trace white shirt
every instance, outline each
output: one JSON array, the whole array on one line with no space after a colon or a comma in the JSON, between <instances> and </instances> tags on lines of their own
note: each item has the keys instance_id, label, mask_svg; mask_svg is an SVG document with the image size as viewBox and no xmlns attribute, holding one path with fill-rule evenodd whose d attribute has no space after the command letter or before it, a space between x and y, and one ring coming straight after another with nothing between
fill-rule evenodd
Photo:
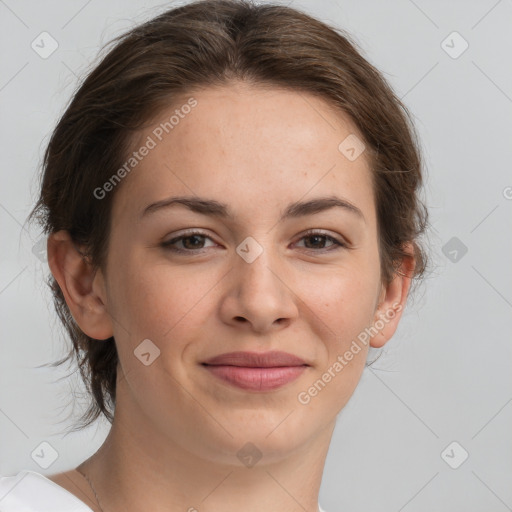
<instances>
[{"instance_id":1,"label":"white shirt","mask_svg":"<svg viewBox=\"0 0 512 512\"><path fill-rule=\"evenodd\" d=\"M24 470L19 472L14 476L0 476L0 512L92 512L92 509L74 495L48 478L41 474L30 470ZM319 506L319 512L325 512L323 509Z\"/></svg>"},{"instance_id":2,"label":"white shirt","mask_svg":"<svg viewBox=\"0 0 512 512\"><path fill-rule=\"evenodd\" d=\"M24 470L19 472L14 476L0 476L0 512L92 512L92 509L68 491L43 475L34 471Z\"/></svg>"}]
</instances>

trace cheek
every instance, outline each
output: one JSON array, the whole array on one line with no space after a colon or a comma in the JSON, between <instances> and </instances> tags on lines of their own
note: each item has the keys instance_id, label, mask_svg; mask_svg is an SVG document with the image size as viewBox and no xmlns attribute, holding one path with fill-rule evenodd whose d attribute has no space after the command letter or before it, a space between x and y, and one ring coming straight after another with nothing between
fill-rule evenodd
<instances>
[{"instance_id":1,"label":"cheek","mask_svg":"<svg viewBox=\"0 0 512 512\"><path fill-rule=\"evenodd\" d=\"M375 304L379 282L378 268L376 269L373 262L365 257L338 268L333 267L330 271L313 274L309 273L307 279L302 280L301 291L297 294L303 298L306 304L322 323L329 338L341 347L348 337L357 333L369 325L373 318Z\"/></svg>"},{"instance_id":2,"label":"cheek","mask_svg":"<svg viewBox=\"0 0 512 512\"><path fill-rule=\"evenodd\" d=\"M117 267L114 279L118 282L113 300L116 306L115 313L127 329L119 331L121 336L125 336L125 331L129 331L133 339L152 339L163 348L177 343L169 344L170 340L186 339L192 325L199 327L201 320L208 317L207 309L212 307L208 296L214 294L216 285L223 277L215 272L199 272L191 266L187 267L169 263L161 259L156 263L148 258L133 258L133 260L124 262Z\"/></svg>"},{"instance_id":3,"label":"cheek","mask_svg":"<svg viewBox=\"0 0 512 512\"><path fill-rule=\"evenodd\" d=\"M313 376L297 394L297 400L301 407L306 407L309 413L325 417L326 411L334 417L346 404L354 392L361 377L367 359L369 340L364 338L365 330L370 324L373 314L375 282L371 279L360 278L358 273L340 273L323 282L308 297L303 313L311 316L310 326L315 330L314 335L323 341L318 345L323 353L319 358L319 364ZM308 313L308 308L313 313Z\"/></svg>"}]
</instances>

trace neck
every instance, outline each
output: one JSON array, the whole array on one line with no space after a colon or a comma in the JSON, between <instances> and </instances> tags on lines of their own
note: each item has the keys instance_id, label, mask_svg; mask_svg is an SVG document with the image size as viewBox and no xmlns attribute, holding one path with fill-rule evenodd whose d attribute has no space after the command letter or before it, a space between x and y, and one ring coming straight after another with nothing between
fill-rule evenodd
<instances>
[{"instance_id":1,"label":"neck","mask_svg":"<svg viewBox=\"0 0 512 512\"><path fill-rule=\"evenodd\" d=\"M112 427L104 443L95 454L78 467L91 478L105 512L152 510L156 512L190 511L257 512L263 510L270 512L318 511L318 497L325 460L335 424L335 420L316 436L290 453L283 454L267 453L252 466L250 457L245 465L237 460L230 465L220 456L206 456L188 449L161 432L139 411L130 411L126 394L118 388L115 417Z\"/></svg>"}]
</instances>

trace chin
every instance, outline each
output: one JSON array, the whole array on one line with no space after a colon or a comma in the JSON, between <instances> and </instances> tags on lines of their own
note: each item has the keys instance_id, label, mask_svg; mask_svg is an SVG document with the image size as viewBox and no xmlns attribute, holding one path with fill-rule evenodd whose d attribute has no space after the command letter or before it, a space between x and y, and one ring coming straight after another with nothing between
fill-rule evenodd
<instances>
[{"instance_id":1,"label":"chin","mask_svg":"<svg viewBox=\"0 0 512 512\"><path fill-rule=\"evenodd\" d=\"M273 414L267 419L263 411L255 411L251 414L246 415L243 422L230 421L228 430L232 437L221 429L217 429L208 447L209 457L227 465L246 466L256 459L261 460L258 464L268 464L280 461L307 444L316 431L314 425L306 425L298 415L298 410L290 414L291 408L277 415ZM203 441L206 436L202 436Z\"/></svg>"}]
</instances>

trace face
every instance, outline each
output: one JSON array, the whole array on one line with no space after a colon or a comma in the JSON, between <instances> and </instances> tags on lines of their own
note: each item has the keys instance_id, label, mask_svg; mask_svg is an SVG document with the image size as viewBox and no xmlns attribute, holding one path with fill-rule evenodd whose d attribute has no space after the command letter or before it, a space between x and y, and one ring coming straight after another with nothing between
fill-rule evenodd
<instances>
[{"instance_id":1,"label":"face","mask_svg":"<svg viewBox=\"0 0 512 512\"><path fill-rule=\"evenodd\" d=\"M108 312L120 359L117 412L200 456L233 463L233 454L250 440L271 460L305 445L333 422L354 391L365 364L368 345L360 342L350 361L344 356L365 329L374 324L382 292L374 199L366 152L351 160L337 147L351 133L363 140L350 119L335 112L319 98L302 93L237 84L228 87L204 89L183 97L183 102L161 113L134 143L133 150L153 145L116 187L112 213L112 226L105 274L98 273L95 279ZM301 358L307 366L276 370L247 370L238 374L225 366L217 372L202 363L217 355L240 351L254 352L283 351ZM178 109L181 113L171 130L157 129ZM187 196L191 202L164 205L169 199ZM192 96L198 102L191 108L181 108ZM323 202L324 198L337 199L342 206ZM238 385L221 377L238 378ZM310 391L319 378L324 384ZM310 208L296 206L314 201ZM250 387L255 380L263 388Z\"/></svg>"}]
</instances>

